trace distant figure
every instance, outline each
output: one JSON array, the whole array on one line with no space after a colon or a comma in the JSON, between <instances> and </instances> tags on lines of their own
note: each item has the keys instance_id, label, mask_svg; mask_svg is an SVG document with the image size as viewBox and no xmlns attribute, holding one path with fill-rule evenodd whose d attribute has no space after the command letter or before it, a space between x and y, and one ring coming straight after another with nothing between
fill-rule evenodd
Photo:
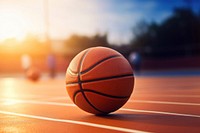
<instances>
[{"instance_id":1,"label":"distant figure","mask_svg":"<svg viewBox=\"0 0 200 133\"><path fill-rule=\"evenodd\" d=\"M22 69L23 69L25 73L26 73L29 68L30 68L32 64L31 57L29 55L25 54L23 56L22 54L21 61Z\"/></svg>"},{"instance_id":2,"label":"distant figure","mask_svg":"<svg viewBox=\"0 0 200 133\"><path fill-rule=\"evenodd\" d=\"M140 73L141 65L141 57L139 53L137 52L132 52L129 56L129 60L131 64L132 65L134 70L135 70L135 72L139 74Z\"/></svg>"},{"instance_id":3,"label":"distant figure","mask_svg":"<svg viewBox=\"0 0 200 133\"><path fill-rule=\"evenodd\" d=\"M50 73L50 77L53 78L55 77L56 73L55 74L56 61L55 56L53 54L49 54L47 58L47 62Z\"/></svg>"}]
</instances>

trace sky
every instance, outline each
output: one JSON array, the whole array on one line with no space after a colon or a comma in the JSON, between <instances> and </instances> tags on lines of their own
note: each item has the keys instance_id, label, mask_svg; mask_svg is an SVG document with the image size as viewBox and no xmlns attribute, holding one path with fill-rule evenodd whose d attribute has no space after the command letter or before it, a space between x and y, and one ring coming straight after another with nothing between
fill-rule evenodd
<instances>
[{"instance_id":1,"label":"sky","mask_svg":"<svg viewBox=\"0 0 200 133\"><path fill-rule=\"evenodd\" d=\"M159 23L161 22L172 14L174 7L186 6L190 6L194 11L199 11L200 7L200 0L0 0L0 40L2 40L13 37L18 39L22 39L28 34L33 34L38 36L42 38L45 36L46 29L48 28L48 32L50 37L55 40L59 40L66 39L73 34L77 34L82 35L91 36L97 33L102 34L107 34L109 43L116 44L125 44L129 42L134 36L132 30L135 25L142 20L149 22L153 22L154 21ZM49 27L46 26L45 10L48 6L48 19ZM187 1L192 1L189 5Z\"/></svg>"}]
</instances>

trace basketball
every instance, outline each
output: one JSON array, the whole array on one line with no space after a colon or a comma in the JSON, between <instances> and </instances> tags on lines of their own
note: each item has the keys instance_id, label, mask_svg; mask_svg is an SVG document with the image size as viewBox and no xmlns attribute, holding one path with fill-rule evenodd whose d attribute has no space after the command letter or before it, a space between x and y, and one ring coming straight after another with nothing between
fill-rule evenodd
<instances>
[{"instance_id":1,"label":"basketball","mask_svg":"<svg viewBox=\"0 0 200 133\"><path fill-rule=\"evenodd\" d=\"M87 112L98 115L102 115L110 113L115 111L122 107L128 100L133 91L134 85L134 77L132 68L129 63L121 54L114 50L109 48L103 47L92 47L81 52L74 57L70 63L67 69L66 74L66 89L69 95L72 100L78 107Z\"/></svg>"},{"instance_id":2,"label":"basketball","mask_svg":"<svg viewBox=\"0 0 200 133\"><path fill-rule=\"evenodd\" d=\"M26 73L27 78L32 81L38 81L40 77L40 73L38 69L34 67L32 67L28 69Z\"/></svg>"}]
</instances>

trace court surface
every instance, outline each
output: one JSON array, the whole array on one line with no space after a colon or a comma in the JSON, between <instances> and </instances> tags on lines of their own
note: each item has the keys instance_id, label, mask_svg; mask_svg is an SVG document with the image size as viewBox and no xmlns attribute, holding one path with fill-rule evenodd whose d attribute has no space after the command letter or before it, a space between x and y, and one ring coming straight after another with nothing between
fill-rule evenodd
<instances>
[{"instance_id":1,"label":"court surface","mask_svg":"<svg viewBox=\"0 0 200 133\"><path fill-rule=\"evenodd\" d=\"M182 76L166 77L162 76L140 76L136 77L134 91L128 102L119 110L107 116L97 116L84 112L74 105L70 99L65 89L65 80L64 76L56 79L43 79L38 82L31 82L22 78L0 78L0 132L26 133L33 132L41 133L45 132L50 133L60 132L73 133L98 133L125 132L146 133L150 132L163 133L200 133L200 76Z\"/></svg>"}]
</instances>

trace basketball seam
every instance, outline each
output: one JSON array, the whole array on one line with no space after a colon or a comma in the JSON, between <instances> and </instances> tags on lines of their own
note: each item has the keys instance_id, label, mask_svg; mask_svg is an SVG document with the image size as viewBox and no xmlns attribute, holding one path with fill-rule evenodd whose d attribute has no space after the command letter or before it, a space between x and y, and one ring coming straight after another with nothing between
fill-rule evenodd
<instances>
[{"instance_id":1,"label":"basketball seam","mask_svg":"<svg viewBox=\"0 0 200 133\"><path fill-rule=\"evenodd\" d=\"M98 65L105 61L113 58L120 57L122 55L114 55L107 57L97 62L85 70L80 73L83 74L84 74L88 72L94 68Z\"/></svg>"},{"instance_id":2,"label":"basketball seam","mask_svg":"<svg viewBox=\"0 0 200 133\"><path fill-rule=\"evenodd\" d=\"M81 83L87 83L99 81L106 80L114 79L126 77L134 77L134 75L132 74L127 74L123 75L119 75L107 77L98 78L96 79L86 80L82 80ZM70 83L66 83L66 85L76 84L80 82L68 82Z\"/></svg>"},{"instance_id":3,"label":"basketball seam","mask_svg":"<svg viewBox=\"0 0 200 133\"><path fill-rule=\"evenodd\" d=\"M99 61L91 66L85 70L81 72L80 73L80 74L84 74L88 72L94 68L101 63L105 61L113 58L120 57L120 55L111 55L113 56L109 56ZM74 70L69 69L70 73L71 74L76 75L79 73L77 72L72 71Z\"/></svg>"},{"instance_id":4,"label":"basketball seam","mask_svg":"<svg viewBox=\"0 0 200 133\"><path fill-rule=\"evenodd\" d=\"M82 65L82 64L84 60L84 59L89 51L90 49L86 51L83 55L80 61L78 68L78 83L80 88L80 92L81 92L84 98L91 107L97 111L102 113L104 114L107 113L98 109L89 101L84 93L82 86L82 82L80 78L81 72L80 72ZM76 92L73 97L74 103L75 101L75 100L76 94L75 96Z\"/></svg>"},{"instance_id":5,"label":"basketball seam","mask_svg":"<svg viewBox=\"0 0 200 133\"><path fill-rule=\"evenodd\" d=\"M132 78L133 74L126 74L124 75L120 75L107 77L100 78L88 80L80 81L83 83L94 82L98 81L107 80L119 78L127 77L131 76Z\"/></svg>"},{"instance_id":6,"label":"basketball seam","mask_svg":"<svg viewBox=\"0 0 200 133\"><path fill-rule=\"evenodd\" d=\"M115 96L103 93L96 91L88 89L83 89L84 92L93 92L93 93L101 95L107 97L117 99L126 99L130 97L131 96ZM75 94L79 93L80 92L82 91L77 91Z\"/></svg>"}]
</instances>

